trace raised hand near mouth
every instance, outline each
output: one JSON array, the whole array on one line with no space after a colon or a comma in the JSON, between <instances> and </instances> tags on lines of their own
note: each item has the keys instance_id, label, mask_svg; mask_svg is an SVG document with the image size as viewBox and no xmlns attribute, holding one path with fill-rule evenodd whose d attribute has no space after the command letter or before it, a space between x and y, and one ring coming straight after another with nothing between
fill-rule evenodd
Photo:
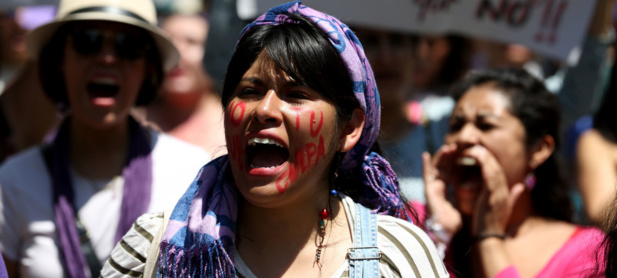
<instances>
[{"instance_id":1,"label":"raised hand near mouth","mask_svg":"<svg viewBox=\"0 0 617 278\"><path fill-rule=\"evenodd\" d=\"M425 193L427 204L428 213L432 222L426 225L437 224L437 229L441 228L445 234L443 236L437 236L443 241L448 241L447 239L460 230L462 226L462 219L461 214L448 199L446 193L446 186L450 181L451 174L453 171L452 167L456 150L456 145L444 145L438 151L432 159L429 153L423 153L423 176L425 187ZM436 227L428 227L433 229Z\"/></svg>"},{"instance_id":2,"label":"raised hand near mouth","mask_svg":"<svg viewBox=\"0 0 617 278\"><path fill-rule=\"evenodd\" d=\"M472 220L471 232L472 236L479 238L488 235L505 235L508 222L514 205L517 199L525 188L522 183L518 183L509 188L506 177L501 166L494 156L482 146L477 145L465 151L465 156L475 159L478 166L481 170L481 187L478 199L475 204Z\"/></svg>"}]
</instances>

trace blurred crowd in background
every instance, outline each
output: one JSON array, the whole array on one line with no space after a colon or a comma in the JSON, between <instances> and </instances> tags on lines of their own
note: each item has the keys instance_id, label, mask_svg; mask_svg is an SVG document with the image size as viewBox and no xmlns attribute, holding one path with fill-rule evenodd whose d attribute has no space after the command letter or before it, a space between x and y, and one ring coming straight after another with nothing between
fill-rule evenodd
<instances>
[{"instance_id":1,"label":"blurred crowd in background","mask_svg":"<svg viewBox=\"0 0 617 278\"><path fill-rule=\"evenodd\" d=\"M577 185L589 183L591 179L615 180L615 173L608 177L583 172L589 168L576 163L577 157L584 159L577 147L593 148L602 143L591 142L592 147L578 145L580 136L593 127L595 118L610 117L611 113L599 113L603 107L612 107L617 104L612 92L607 91L615 55L613 46L615 39L614 27L617 22L614 0L598 0L585 39L581 43L581 57L575 66L537 54L522 44L509 44L456 34L434 34L404 33L367 26L352 26L362 43L375 73L383 106L381 140L384 152L398 175L403 195L410 201L425 202L422 175L422 152L434 153L442 144L449 127L449 117L455 103L449 95L450 87L467 74L478 69L508 67L522 68L543 81L549 90L560 98L563 112L562 131L564 144L562 151L565 165L569 167L572 197L577 207L575 218L582 223L600 223L607 204L614 198L614 192L608 194L600 193L603 206L583 208L597 193L578 193ZM237 35L246 23L236 15L236 1L220 0L155 1L160 19L159 24L170 36L182 55L179 66L167 74L160 97L148 106L137 108L133 113L136 118L152 127L203 148L214 157L225 153L219 90ZM55 6L20 6L0 9L0 160L52 138L60 121L57 108L43 93L38 79L36 66L27 55L25 37L28 31L54 18ZM617 169L617 158L605 164L607 168Z\"/></svg>"}]
</instances>

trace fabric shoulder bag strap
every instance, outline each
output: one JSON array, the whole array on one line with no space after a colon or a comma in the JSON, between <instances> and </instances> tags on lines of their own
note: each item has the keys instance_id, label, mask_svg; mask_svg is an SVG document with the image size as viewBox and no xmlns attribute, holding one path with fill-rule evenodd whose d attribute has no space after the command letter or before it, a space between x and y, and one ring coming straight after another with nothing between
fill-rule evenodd
<instances>
[{"instance_id":1,"label":"fabric shoulder bag strap","mask_svg":"<svg viewBox=\"0 0 617 278\"><path fill-rule=\"evenodd\" d=\"M99 277L102 266L95 253L86 229L85 227L79 218L77 211L74 207L75 222L79 236L80 242L80 246L86 260L92 277ZM49 144L44 144L41 148L46 167L51 177L52 175L52 148Z\"/></svg>"},{"instance_id":2,"label":"fabric shoulder bag strap","mask_svg":"<svg viewBox=\"0 0 617 278\"><path fill-rule=\"evenodd\" d=\"M170 217L172 213L172 210L168 210L163 212L163 221L161 226L159 230L153 240L148 250L145 265L144 273L143 277L148 278L152 277L156 278L157 276L158 259L160 252L160 243L168 224Z\"/></svg>"},{"instance_id":3,"label":"fabric shoulder bag strap","mask_svg":"<svg viewBox=\"0 0 617 278\"><path fill-rule=\"evenodd\" d=\"M354 212L355 216L354 223L354 239L353 241L354 247L348 249L347 258L349 261L349 275L353 278L362 278L380 277L379 268L379 261L381 258L381 253L377 245L377 236L378 230L376 216L368 209L361 205L356 203Z\"/></svg>"}]
</instances>

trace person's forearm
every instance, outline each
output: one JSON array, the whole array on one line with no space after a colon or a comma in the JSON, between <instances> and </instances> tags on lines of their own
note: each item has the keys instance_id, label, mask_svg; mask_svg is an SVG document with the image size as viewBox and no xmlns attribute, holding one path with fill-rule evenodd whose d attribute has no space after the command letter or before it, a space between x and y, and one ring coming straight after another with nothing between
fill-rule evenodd
<instances>
[{"instance_id":1,"label":"person's forearm","mask_svg":"<svg viewBox=\"0 0 617 278\"><path fill-rule=\"evenodd\" d=\"M594 194L593 193L594 197L584 196L587 198L583 198L583 203L584 201L586 211L590 221L595 225L601 227L606 221L608 216L607 212L608 212L615 195L614 191L612 192L602 192Z\"/></svg>"},{"instance_id":2,"label":"person's forearm","mask_svg":"<svg viewBox=\"0 0 617 278\"><path fill-rule=\"evenodd\" d=\"M485 277L495 277L499 274L505 269L511 266L512 264L505 250L504 243L502 239L494 237L489 237L491 238L486 238L477 242L475 245L477 249L477 255L481 264ZM499 277L505 278L506 276L503 277L500 275ZM512 277L514 276L507 276L508 278Z\"/></svg>"}]
</instances>

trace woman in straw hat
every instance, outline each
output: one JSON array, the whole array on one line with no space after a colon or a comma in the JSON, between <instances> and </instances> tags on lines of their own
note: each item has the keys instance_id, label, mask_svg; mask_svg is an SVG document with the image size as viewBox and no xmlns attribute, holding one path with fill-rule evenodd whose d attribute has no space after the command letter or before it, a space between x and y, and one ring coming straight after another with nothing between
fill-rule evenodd
<instances>
[{"instance_id":1,"label":"woman in straw hat","mask_svg":"<svg viewBox=\"0 0 617 278\"><path fill-rule=\"evenodd\" d=\"M432 242L422 230L402 218L408 219L399 194L396 176L385 159L378 154L376 140L379 131L380 105L374 77L358 39L348 27L331 16L294 2L273 8L244 29L227 71L222 98L226 111L224 122L228 153L205 166L165 222L165 213L146 214L138 219L135 226L144 230L131 229L124 238L127 246L117 245L102 272L103 277L141 276L245 277L446 277L447 273Z\"/></svg>"},{"instance_id":2,"label":"woman in straw hat","mask_svg":"<svg viewBox=\"0 0 617 278\"><path fill-rule=\"evenodd\" d=\"M174 66L178 60L178 52L167 38L156 26L156 15L152 0L113 1L109 0L62 0L56 21L33 30L28 39L29 52L38 59L41 80L45 93L56 102L64 117L63 122L51 144L27 150L7 161L0 169L0 248L10 274L28 277L97 277L102 264L110 254L113 247L128 230L137 217L145 212L172 207L190 182L195 171L209 160L209 156L200 149L144 128L129 115L132 107L145 104L155 97L164 72Z\"/></svg>"}]
</instances>

